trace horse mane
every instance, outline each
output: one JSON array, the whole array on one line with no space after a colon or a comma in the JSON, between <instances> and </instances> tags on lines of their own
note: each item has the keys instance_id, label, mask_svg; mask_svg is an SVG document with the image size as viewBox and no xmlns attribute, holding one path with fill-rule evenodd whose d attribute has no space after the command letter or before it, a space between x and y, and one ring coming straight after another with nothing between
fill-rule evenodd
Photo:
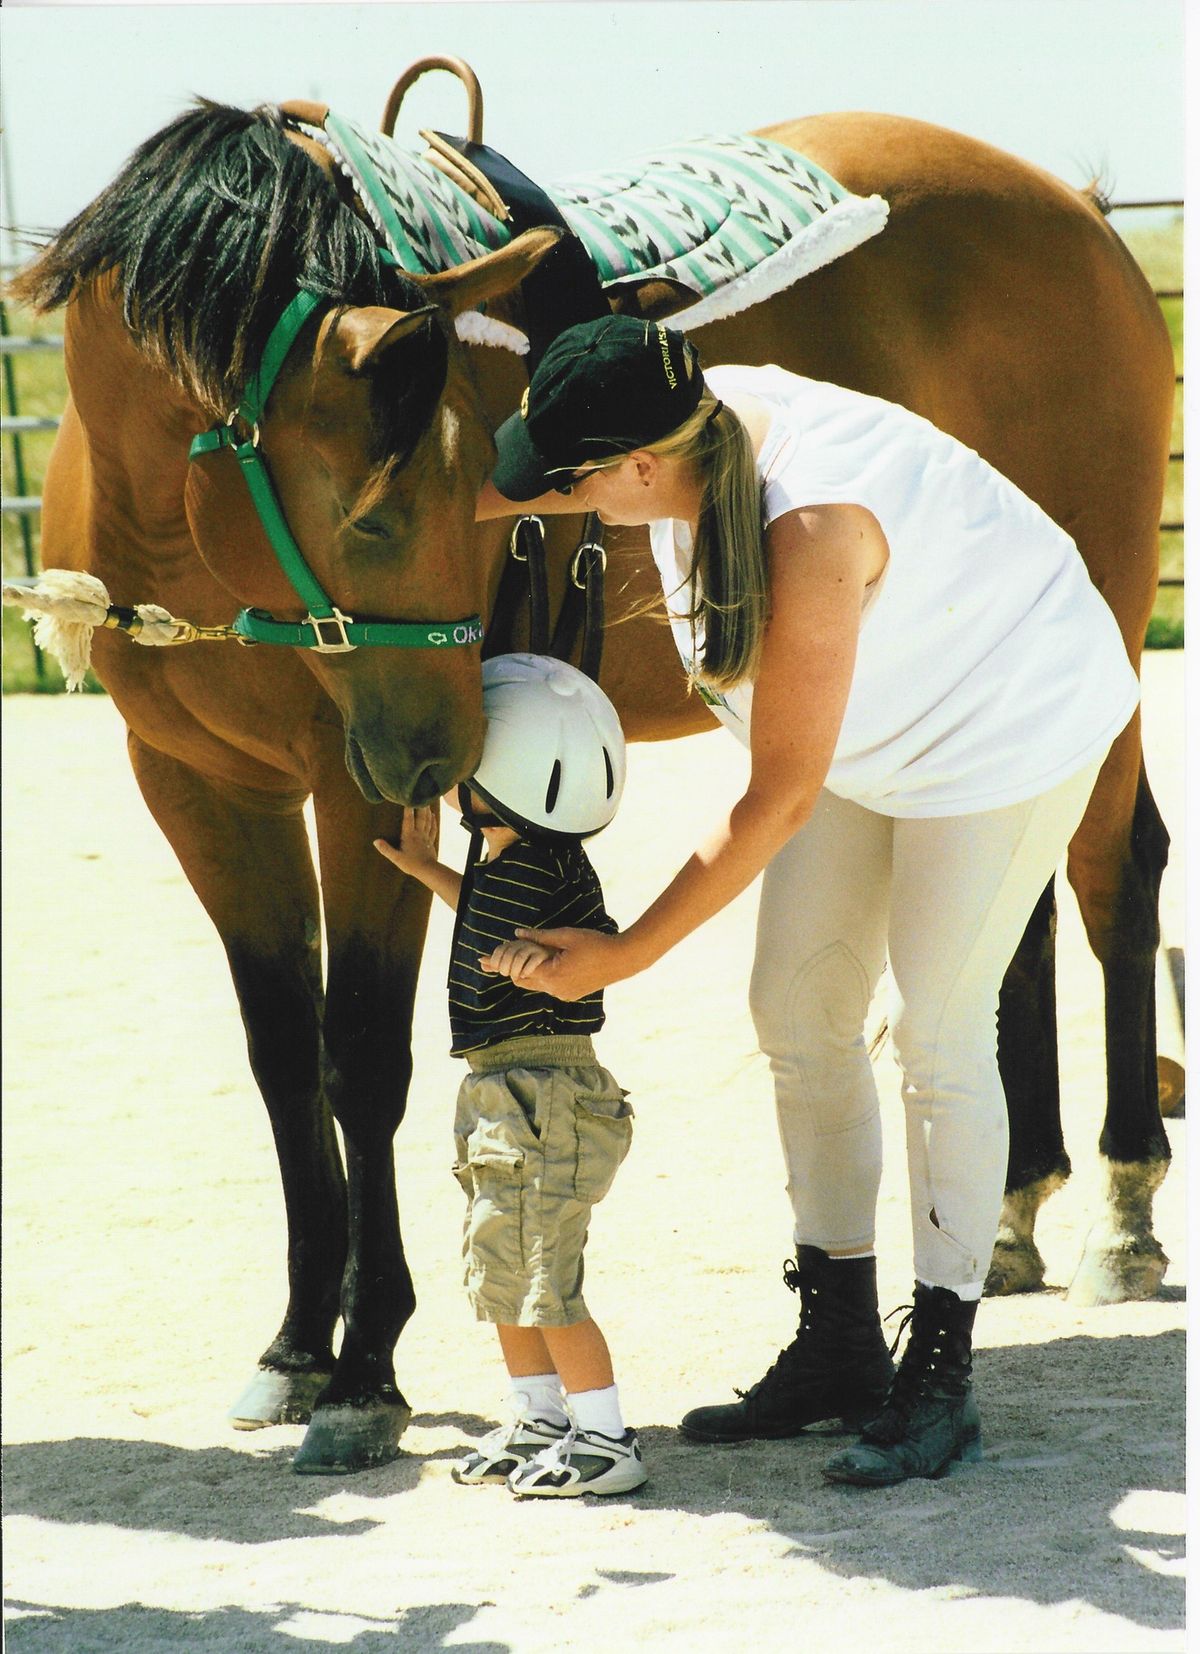
<instances>
[{"instance_id":1,"label":"horse mane","mask_svg":"<svg viewBox=\"0 0 1200 1654\"><path fill-rule=\"evenodd\" d=\"M409 311L425 304L421 290L402 273L381 261L368 226L341 200L333 183L298 146L287 140L282 112L270 105L246 110L202 99L139 146L110 185L51 239L9 285L12 296L44 312L64 304L84 283L112 271L126 324L139 350L210 411L220 416L236 406L282 310L301 288L339 305L382 305ZM406 346L408 372L399 394L394 381L372 398L372 462L393 462L405 457L429 422L446 379L447 349L444 333L432 327L420 330Z\"/></svg>"}]
</instances>

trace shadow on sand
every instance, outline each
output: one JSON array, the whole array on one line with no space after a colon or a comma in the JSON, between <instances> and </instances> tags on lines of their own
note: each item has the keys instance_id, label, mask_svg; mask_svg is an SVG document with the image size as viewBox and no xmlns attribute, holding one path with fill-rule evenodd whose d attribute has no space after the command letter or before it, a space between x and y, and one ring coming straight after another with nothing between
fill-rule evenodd
<instances>
[{"instance_id":1,"label":"shadow on sand","mask_svg":"<svg viewBox=\"0 0 1200 1654\"><path fill-rule=\"evenodd\" d=\"M1116 1509L1136 1490L1181 1493L1184 1485L1184 1333L1178 1330L1153 1336L1075 1337L980 1351L975 1379L984 1423L984 1462L943 1478L868 1491L825 1484L819 1471L840 1437L815 1431L789 1441L710 1448L687 1444L668 1426L640 1431L653 1477L629 1507L707 1515L735 1511L787 1538L794 1555L844 1578L870 1577L912 1592L939 1589L1048 1605L1075 1599L1144 1627L1173 1631L1184 1624L1184 1580L1176 1570L1184 1537L1118 1526ZM111 1439L12 1445L4 1459L7 1513L75 1524L101 1523L246 1543L361 1533L379 1525L371 1516L332 1525L305 1511L314 1501L314 1483L289 1474L290 1450L253 1454L129 1441L115 1477ZM8 1647L96 1651L129 1647L295 1648L295 1632L278 1629L290 1610L262 1616L233 1609L198 1616L128 1606L106 1611L39 1610L29 1603L8 1626ZM498 1644L458 1640L476 1607L461 1602L408 1610L394 1621L345 1626L333 1643L321 1641L319 1624L302 1634L307 1647L438 1649L453 1631L455 1649L491 1654ZM397 1462L352 1479L358 1498L384 1500L415 1487L429 1459L403 1454ZM478 1435L490 1421L446 1413L420 1422L453 1424ZM450 1447L430 1459L453 1457Z\"/></svg>"}]
</instances>

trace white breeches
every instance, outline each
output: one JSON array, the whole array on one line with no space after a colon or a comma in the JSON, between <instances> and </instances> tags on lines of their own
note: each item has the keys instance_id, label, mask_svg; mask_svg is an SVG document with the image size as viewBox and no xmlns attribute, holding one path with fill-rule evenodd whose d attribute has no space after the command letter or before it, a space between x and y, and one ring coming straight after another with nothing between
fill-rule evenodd
<instances>
[{"instance_id":1,"label":"white breeches","mask_svg":"<svg viewBox=\"0 0 1200 1654\"><path fill-rule=\"evenodd\" d=\"M932 1285L979 1290L990 1265L1006 1175L1009 1130L997 1059L997 1012L1001 982L1037 900L1053 875L1084 812L1099 766L1098 762L1039 797L1001 809L958 817L890 818L823 792L811 819L777 855L764 873L750 1000L760 1046L771 1062L797 1242L829 1250L871 1249L882 1163L879 1101L863 1033L869 1005L887 958L895 984L886 1007L896 1059L902 1075L916 1278Z\"/></svg>"}]
</instances>

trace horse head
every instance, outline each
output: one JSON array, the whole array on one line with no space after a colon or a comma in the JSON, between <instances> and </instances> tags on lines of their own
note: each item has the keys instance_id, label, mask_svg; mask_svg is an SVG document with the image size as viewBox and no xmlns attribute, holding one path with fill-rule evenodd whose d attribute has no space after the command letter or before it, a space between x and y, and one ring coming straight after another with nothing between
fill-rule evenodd
<instances>
[{"instance_id":1,"label":"horse head","mask_svg":"<svg viewBox=\"0 0 1200 1654\"><path fill-rule=\"evenodd\" d=\"M298 652L342 713L350 773L370 800L425 803L472 771L482 743L482 715L477 624L447 631L440 623L485 615L490 572L475 552L474 500L492 459L491 429L454 326L455 317L517 286L555 245L559 232L532 230L484 259L417 283L385 256L324 151L291 127L279 107L243 110L202 100L143 143L108 187L56 235L11 286L15 294L43 311L89 295L152 372L133 400L145 426L116 460L128 470L131 502L162 495L164 467L187 469L184 502L192 539L210 573L239 603L272 616L305 635L306 605L280 563L239 471L266 489L308 578L344 618L374 625L360 646L330 652L327 631ZM150 559L157 544L173 557L148 504L139 542ZM179 432L212 425L192 466ZM298 301L304 309L281 352L276 345L283 319ZM398 647L414 632L427 646Z\"/></svg>"},{"instance_id":2,"label":"horse head","mask_svg":"<svg viewBox=\"0 0 1200 1654\"><path fill-rule=\"evenodd\" d=\"M435 628L486 614L495 569L479 553L473 503L494 459L493 424L453 324L456 317L516 287L555 245L559 232L534 229L483 259L417 282L422 303L404 311L388 304L328 306L306 328L264 409L257 445L293 539L318 582L342 616L367 623L424 622ZM348 770L367 799L424 804L473 770L483 738L479 647L401 648L384 644L340 652L304 648L299 653L343 715ZM213 573L241 602L284 620L304 620L304 609L255 521L225 456L193 468L187 506L198 548Z\"/></svg>"}]
</instances>

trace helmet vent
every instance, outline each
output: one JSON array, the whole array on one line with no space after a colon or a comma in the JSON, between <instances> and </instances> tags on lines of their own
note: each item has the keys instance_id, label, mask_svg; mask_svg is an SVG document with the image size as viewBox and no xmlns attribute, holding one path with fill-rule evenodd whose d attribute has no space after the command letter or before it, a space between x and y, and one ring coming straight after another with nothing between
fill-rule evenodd
<instances>
[{"instance_id":1,"label":"helmet vent","mask_svg":"<svg viewBox=\"0 0 1200 1654\"><path fill-rule=\"evenodd\" d=\"M602 748L605 766L606 788L606 797L611 799L615 789L615 777L611 757L607 746Z\"/></svg>"},{"instance_id":2,"label":"helmet vent","mask_svg":"<svg viewBox=\"0 0 1200 1654\"><path fill-rule=\"evenodd\" d=\"M553 764L546 793L545 810L547 815L552 814L555 806L560 786L562 774L562 768L561 761L556 758Z\"/></svg>"}]
</instances>

